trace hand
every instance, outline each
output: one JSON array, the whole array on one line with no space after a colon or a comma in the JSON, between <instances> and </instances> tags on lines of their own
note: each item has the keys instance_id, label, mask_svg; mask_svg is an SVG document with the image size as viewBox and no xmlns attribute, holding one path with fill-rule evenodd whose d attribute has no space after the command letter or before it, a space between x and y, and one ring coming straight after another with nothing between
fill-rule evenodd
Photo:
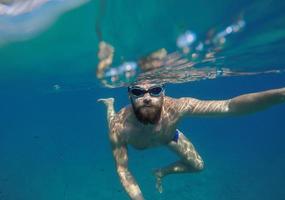
<instances>
[{"instance_id":1,"label":"hand","mask_svg":"<svg viewBox=\"0 0 285 200\"><path fill-rule=\"evenodd\" d=\"M281 88L282 100L285 101L285 87L283 88Z\"/></svg>"},{"instance_id":2,"label":"hand","mask_svg":"<svg viewBox=\"0 0 285 200\"><path fill-rule=\"evenodd\" d=\"M114 98L101 98L97 100L97 102L101 102L105 104L107 106L112 106L114 103Z\"/></svg>"}]
</instances>

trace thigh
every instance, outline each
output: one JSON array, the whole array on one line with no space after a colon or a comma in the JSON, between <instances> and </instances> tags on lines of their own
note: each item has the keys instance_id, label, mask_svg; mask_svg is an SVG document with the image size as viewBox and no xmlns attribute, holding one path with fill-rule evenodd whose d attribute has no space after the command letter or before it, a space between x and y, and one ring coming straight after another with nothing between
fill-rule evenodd
<instances>
[{"instance_id":1,"label":"thigh","mask_svg":"<svg viewBox=\"0 0 285 200\"><path fill-rule=\"evenodd\" d=\"M188 138L181 132L177 129L178 133L177 138L176 136L176 141L172 141L168 144L168 148L174 152L184 161L190 164L192 164L196 165L198 161L200 164L202 161L202 159L196 150L194 146Z\"/></svg>"}]
</instances>

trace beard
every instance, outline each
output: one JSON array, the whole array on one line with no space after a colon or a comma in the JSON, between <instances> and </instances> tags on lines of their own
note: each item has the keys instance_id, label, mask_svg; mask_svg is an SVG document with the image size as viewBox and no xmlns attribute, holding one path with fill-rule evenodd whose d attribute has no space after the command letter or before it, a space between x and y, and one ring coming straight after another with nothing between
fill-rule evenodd
<instances>
[{"instance_id":1,"label":"beard","mask_svg":"<svg viewBox=\"0 0 285 200\"><path fill-rule=\"evenodd\" d=\"M135 115L138 120L144 124L156 124L159 120L161 115L162 107L161 105L141 106L135 106L133 102L132 101L132 105Z\"/></svg>"}]
</instances>

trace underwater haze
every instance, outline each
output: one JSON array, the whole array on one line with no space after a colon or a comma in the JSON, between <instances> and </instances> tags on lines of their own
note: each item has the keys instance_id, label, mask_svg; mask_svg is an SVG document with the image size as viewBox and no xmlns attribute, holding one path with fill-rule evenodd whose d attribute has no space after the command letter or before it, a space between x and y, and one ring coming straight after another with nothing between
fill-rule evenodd
<instances>
[{"instance_id":1,"label":"underwater haze","mask_svg":"<svg viewBox=\"0 0 285 200\"><path fill-rule=\"evenodd\" d=\"M39 4L33 4L33 0L16 12L15 1L0 1L0 200L91 200L128 199L117 175L109 142L105 107L97 102L98 98L114 97L116 111L129 103L126 86L130 83L124 79L113 87L106 87L96 76L98 45L102 39L115 47L114 68L124 61L137 60L160 48L165 48L170 53L178 53L183 65L170 65L163 68L145 73L136 72L137 79L150 79L160 82L166 83L166 95L174 97L188 96L203 99L225 99L246 93L261 91L285 86L285 3L278 0L229 1L221 0L146 0L142 1L122 0L104 0L82 1L46 0ZM172 175L163 180L164 193L160 194L156 189L153 170L176 160L176 156L163 147L140 151L130 148L129 163L131 171L135 176L146 199L155 200L269 200L285 200L285 143L284 119L285 105L278 105L267 110L246 116L223 118L189 118L182 121L178 128L191 140L205 162L205 168L201 173ZM190 53L181 53L186 49L180 49L178 39L184 32L193 33L193 38L187 47Z\"/></svg>"}]
</instances>

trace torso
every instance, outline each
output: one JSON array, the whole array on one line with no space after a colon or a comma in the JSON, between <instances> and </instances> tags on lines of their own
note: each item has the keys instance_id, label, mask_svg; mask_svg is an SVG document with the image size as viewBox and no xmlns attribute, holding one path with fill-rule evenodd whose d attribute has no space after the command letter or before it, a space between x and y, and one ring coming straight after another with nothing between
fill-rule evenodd
<instances>
[{"instance_id":1,"label":"torso","mask_svg":"<svg viewBox=\"0 0 285 200\"><path fill-rule=\"evenodd\" d=\"M165 100L163 109L162 110L161 118L157 124L153 125L146 125L138 121L135 116L133 112L131 107L123 108L127 110L120 111L117 116L119 120L114 120L121 124L120 138L126 143L138 149L143 149L167 144L173 139L175 132L176 127L179 120L179 114L173 106L173 100L169 98Z\"/></svg>"}]
</instances>

